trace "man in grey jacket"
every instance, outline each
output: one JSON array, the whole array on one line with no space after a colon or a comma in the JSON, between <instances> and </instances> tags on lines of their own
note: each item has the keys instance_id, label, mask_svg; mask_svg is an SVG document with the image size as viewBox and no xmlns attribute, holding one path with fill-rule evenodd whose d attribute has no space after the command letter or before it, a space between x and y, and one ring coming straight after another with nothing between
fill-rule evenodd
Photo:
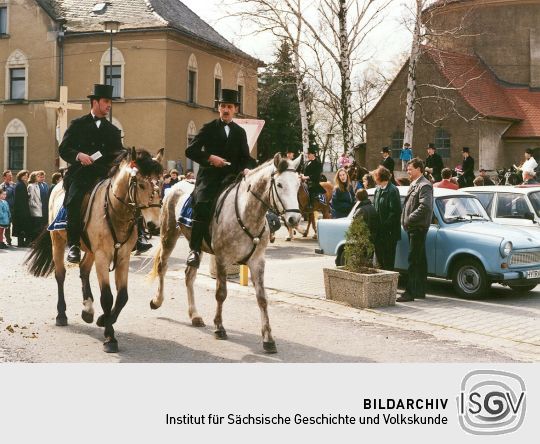
<instances>
[{"instance_id":1,"label":"man in grey jacket","mask_svg":"<svg viewBox=\"0 0 540 444\"><path fill-rule=\"evenodd\" d=\"M404 203L401 222L409 237L408 276L406 290L396 301L401 302L412 301L416 298L425 298L425 289L427 278L427 261L425 247L426 236L432 219L433 211L433 188L431 183L423 176L424 164L420 158L415 158L407 163L407 172L411 182L407 196Z\"/></svg>"}]
</instances>

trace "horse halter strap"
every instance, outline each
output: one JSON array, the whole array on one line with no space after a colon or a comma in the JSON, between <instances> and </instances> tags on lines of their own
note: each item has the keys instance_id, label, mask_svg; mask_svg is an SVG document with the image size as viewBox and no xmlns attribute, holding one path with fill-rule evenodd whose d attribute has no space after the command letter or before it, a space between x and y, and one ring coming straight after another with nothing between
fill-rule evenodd
<instances>
[{"instance_id":1,"label":"horse halter strap","mask_svg":"<svg viewBox=\"0 0 540 444\"><path fill-rule=\"evenodd\" d=\"M256 199L262 203L266 210L274 213L279 216L283 215L287 212L295 212L300 213L300 210L294 209L286 209L284 204L277 191L275 179L275 173L272 173L269 193L270 205L268 204L258 195L251 189L251 185L249 185L248 190ZM240 261L237 263L245 265L255 251L260 242L260 240L266 229L266 220L263 225L262 229L258 235L254 236L245 225L241 218L238 203L238 197L240 186L240 181L237 186L235 197L235 211L237 220L244 233L251 238L253 245L251 251ZM277 206L276 197L283 209L281 213L277 207ZM282 172L292 172L296 173L295 169L288 169ZM274 204L272 206L272 199Z\"/></svg>"}]
</instances>

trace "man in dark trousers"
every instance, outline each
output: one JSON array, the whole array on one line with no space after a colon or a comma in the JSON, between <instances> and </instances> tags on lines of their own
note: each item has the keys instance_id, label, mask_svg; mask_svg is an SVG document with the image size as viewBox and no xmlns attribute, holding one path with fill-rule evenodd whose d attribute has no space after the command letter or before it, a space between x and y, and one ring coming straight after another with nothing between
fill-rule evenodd
<instances>
[{"instance_id":1,"label":"man in dark trousers","mask_svg":"<svg viewBox=\"0 0 540 444\"><path fill-rule=\"evenodd\" d=\"M96 84L93 93L89 96L91 108L90 113L72 121L64 136L59 148L60 157L70 164L65 176L64 183L66 194L64 202L67 212L67 238L69 249L67 260L73 263L80 263L81 206L84 195L89 192L98 180L106 177L114 161L123 149L120 130L105 118L111 110L113 86Z\"/></svg>"},{"instance_id":2,"label":"man in dark trousers","mask_svg":"<svg viewBox=\"0 0 540 444\"><path fill-rule=\"evenodd\" d=\"M237 90L223 89L221 93L221 98L217 102L220 117L204 125L186 150L186 156L200 165L193 194L193 223L190 244L190 251L186 265L198 268L200 264L200 256L203 239L208 234L208 227L212 217L211 210L214 202L222 189L224 181L230 176L236 176L241 172L245 173L257 163L250 157L246 131L237 124L232 121L240 104Z\"/></svg>"},{"instance_id":3,"label":"man in dark trousers","mask_svg":"<svg viewBox=\"0 0 540 444\"><path fill-rule=\"evenodd\" d=\"M303 171L302 179L307 181L307 183L309 194L309 209L313 208L314 202L318 195L326 193L324 189L320 184L321 176L323 168L321 162L316 156L317 152L315 148L311 147L308 150L307 161L305 164Z\"/></svg>"},{"instance_id":4,"label":"man in dark trousers","mask_svg":"<svg viewBox=\"0 0 540 444\"><path fill-rule=\"evenodd\" d=\"M474 159L470 155L470 151L469 147L463 147L462 150L463 159L462 166L462 170L463 174L459 179L459 183L460 187L469 187L473 186L473 182L475 178L474 169Z\"/></svg>"},{"instance_id":5,"label":"man in dark trousers","mask_svg":"<svg viewBox=\"0 0 540 444\"><path fill-rule=\"evenodd\" d=\"M398 298L396 302L405 302L412 301L416 298L425 298L425 290L427 278L427 261L425 243L433 214L433 186L424 176L424 165L421 159L415 158L407 164L407 172L411 181L408 193L404 203L401 219L402 226L408 234L409 240L408 269L407 284L405 292Z\"/></svg>"},{"instance_id":6,"label":"man in dark trousers","mask_svg":"<svg viewBox=\"0 0 540 444\"><path fill-rule=\"evenodd\" d=\"M394 185L398 185L397 184L394 177L394 172L395 164L394 160L391 156L391 153L389 147L383 147L381 151L382 157L383 157L380 163L380 165L386 168L391 174L391 181Z\"/></svg>"},{"instance_id":7,"label":"man in dark trousers","mask_svg":"<svg viewBox=\"0 0 540 444\"><path fill-rule=\"evenodd\" d=\"M439 182L443 179L441 173L444 167L443 161L440 155L436 153L436 148L433 143L429 143L427 150L428 156L425 162L425 171L430 174L431 174L435 182Z\"/></svg>"}]
</instances>

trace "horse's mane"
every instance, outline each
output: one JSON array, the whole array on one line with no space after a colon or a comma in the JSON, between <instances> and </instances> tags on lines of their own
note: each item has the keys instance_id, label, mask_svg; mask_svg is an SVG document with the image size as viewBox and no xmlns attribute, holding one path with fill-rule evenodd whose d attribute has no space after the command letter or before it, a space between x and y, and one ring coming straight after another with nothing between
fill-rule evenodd
<instances>
[{"instance_id":1,"label":"horse's mane","mask_svg":"<svg viewBox=\"0 0 540 444\"><path fill-rule=\"evenodd\" d=\"M267 161L257 166L257 167L250 171L248 175L256 174L256 173L269 166L274 164L274 159L271 159ZM288 169L289 165L287 159L283 158L282 158L279 164L277 169L278 173L281 173Z\"/></svg>"},{"instance_id":2,"label":"horse's mane","mask_svg":"<svg viewBox=\"0 0 540 444\"><path fill-rule=\"evenodd\" d=\"M149 176L157 176L161 174L163 170L163 166L160 163L153 159L152 155L147 151L142 149L137 152L135 161L141 175L148 177ZM109 173L109 177L113 177L118 171L120 167L121 163L127 159L131 151L127 149L122 151L120 155L115 159L114 164Z\"/></svg>"}]
</instances>

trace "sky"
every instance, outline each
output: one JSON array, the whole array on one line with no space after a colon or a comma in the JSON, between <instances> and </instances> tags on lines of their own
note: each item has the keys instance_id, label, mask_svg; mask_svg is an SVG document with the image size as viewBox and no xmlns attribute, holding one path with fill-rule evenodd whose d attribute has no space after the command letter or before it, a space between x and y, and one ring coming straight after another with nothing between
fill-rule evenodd
<instances>
[{"instance_id":1,"label":"sky","mask_svg":"<svg viewBox=\"0 0 540 444\"><path fill-rule=\"evenodd\" d=\"M227 11L223 5L223 0L181 0L184 4L197 14L223 36L245 52L266 62L271 62L274 58L276 43L275 37L267 35L258 35L242 36L242 31L245 31L245 27L241 30L240 19L227 17ZM388 10L388 16L372 35L369 45L369 53L377 54L368 62L378 66L382 65L395 70L393 63L405 51L410 47L411 35L405 26L401 24L403 16L406 10L403 0L395 0Z\"/></svg>"}]
</instances>

